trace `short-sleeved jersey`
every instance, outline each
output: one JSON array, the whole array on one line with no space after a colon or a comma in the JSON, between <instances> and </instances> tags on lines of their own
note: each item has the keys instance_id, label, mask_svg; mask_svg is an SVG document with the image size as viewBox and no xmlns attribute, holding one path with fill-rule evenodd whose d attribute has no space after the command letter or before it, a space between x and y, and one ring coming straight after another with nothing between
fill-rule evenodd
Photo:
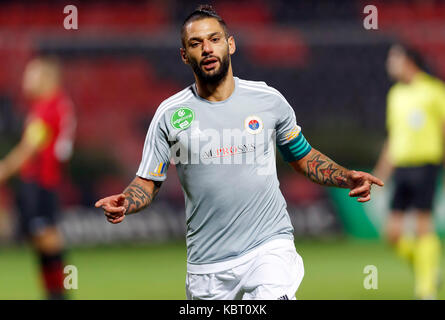
<instances>
[{"instance_id":1,"label":"short-sleeved jersey","mask_svg":"<svg viewBox=\"0 0 445 320\"><path fill-rule=\"evenodd\" d=\"M218 102L212 102L202 98L197 93L195 84L164 101L159 107L152 120L146 137L142 160L136 176L157 181L165 181L169 162L175 163L179 178L185 197L187 232L186 236L188 264L206 264L230 260L246 253L269 240L280 238L293 239L293 229L286 208L286 203L280 191L276 171L276 156L275 145L284 145L299 137L301 129L297 124L294 111L283 96L275 89L268 86L263 82L246 81L235 77L235 90L228 99Z\"/></svg>"},{"instance_id":2,"label":"short-sleeved jersey","mask_svg":"<svg viewBox=\"0 0 445 320\"><path fill-rule=\"evenodd\" d=\"M21 170L20 175L23 180L29 182L34 182L47 189L54 189L60 184L62 176L61 163L69 158L71 154L76 124L72 102L66 95L61 92L60 91L48 98L37 101L32 105L31 110L26 120L24 136L28 143L35 144L38 150L32 158L24 164Z\"/></svg>"},{"instance_id":3,"label":"short-sleeved jersey","mask_svg":"<svg viewBox=\"0 0 445 320\"><path fill-rule=\"evenodd\" d=\"M443 156L443 126L445 123L445 85L440 80L422 72L415 76L412 82L408 84L400 83L395 84L389 91L387 99L387 123L390 159L395 166L406 167L441 163Z\"/></svg>"}]
</instances>

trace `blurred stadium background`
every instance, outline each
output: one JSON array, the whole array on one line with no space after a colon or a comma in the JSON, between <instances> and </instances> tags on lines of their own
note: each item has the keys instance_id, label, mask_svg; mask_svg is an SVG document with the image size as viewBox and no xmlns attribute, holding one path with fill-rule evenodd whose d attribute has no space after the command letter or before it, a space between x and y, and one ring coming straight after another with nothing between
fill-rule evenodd
<instances>
[{"instance_id":1,"label":"blurred stadium background","mask_svg":"<svg viewBox=\"0 0 445 320\"><path fill-rule=\"evenodd\" d=\"M104 196L121 192L134 176L139 163L146 131L159 103L167 97L193 82L192 72L179 59L179 29L184 17L203 1L158 0L153 1L0 1L0 158L19 140L27 106L21 94L21 77L26 62L37 53L52 53L63 61L65 87L75 103L78 120L75 154L68 167L68 174L61 190L62 208L60 226L69 248L69 262L79 269L79 290L72 290L71 297L77 299L185 299L185 271L186 265L184 200L174 166L170 167L169 176L152 208L116 226L107 223L101 211L93 209L94 202ZM425 57L431 72L445 79L445 1L289 1L279 0L209 1L226 21L237 42L238 49L232 60L236 76L252 80L262 80L281 91L296 111L297 119L310 143L346 167L370 170L376 162L385 134L385 99L390 83L385 70L385 58L390 44L399 39L417 48ZM408 267L394 255L381 239L381 228L386 215L391 185L376 193L371 204L358 205L342 190L322 188L293 173L287 165L278 159L279 178L295 230L296 245L305 262L306 274L297 296L301 299L413 299L412 275ZM0 299L38 299L43 297L34 265L35 257L16 229L15 180L0 186ZM63 7L73 3L79 11L79 30L63 29ZM363 267L374 264L379 270L379 290L364 290ZM368 3L378 7L378 30L365 30L363 9ZM436 199L435 221L440 235L445 235L445 203L441 190ZM439 298L445 298L445 290L441 290Z\"/></svg>"}]
</instances>

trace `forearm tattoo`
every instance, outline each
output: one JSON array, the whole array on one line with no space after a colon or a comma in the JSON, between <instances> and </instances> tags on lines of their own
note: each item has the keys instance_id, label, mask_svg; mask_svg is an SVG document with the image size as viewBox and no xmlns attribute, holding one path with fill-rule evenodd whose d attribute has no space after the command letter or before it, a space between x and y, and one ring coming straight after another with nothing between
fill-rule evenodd
<instances>
[{"instance_id":1,"label":"forearm tattoo","mask_svg":"<svg viewBox=\"0 0 445 320\"><path fill-rule=\"evenodd\" d=\"M332 160L318 151L316 151L309 159L306 164L306 169L304 173L306 176L314 182L323 185L330 186L334 186L347 188L348 186L347 174L346 174L348 170L342 167L337 164Z\"/></svg>"},{"instance_id":2,"label":"forearm tattoo","mask_svg":"<svg viewBox=\"0 0 445 320\"><path fill-rule=\"evenodd\" d=\"M126 198L125 204L126 210L126 214L136 213L136 212L140 211L148 206L152 202L159 191L161 184L156 182L152 191L151 192L145 188L140 184L136 181L133 181L124 191Z\"/></svg>"}]
</instances>

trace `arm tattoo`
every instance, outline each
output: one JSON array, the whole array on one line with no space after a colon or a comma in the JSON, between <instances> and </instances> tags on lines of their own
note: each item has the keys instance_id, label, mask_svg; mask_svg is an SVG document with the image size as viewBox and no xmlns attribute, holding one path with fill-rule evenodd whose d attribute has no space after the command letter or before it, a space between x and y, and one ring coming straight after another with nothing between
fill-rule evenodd
<instances>
[{"instance_id":1,"label":"arm tattoo","mask_svg":"<svg viewBox=\"0 0 445 320\"><path fill-rule=\"evenodd\" d=\"M161 184L155 182L152 192L143 187L142 185L135 181L133 181L124 191L126 198L126 205L125 203L126 210L126 214L135 213L145 208L152 202L159 191Z\"/></svg>"},{"instance_id":2,"label":"arm tattoo","mask_svg":"<svg viewBox=\"0 0 445 320\"><path fill-rule=\"evenodd\" d=\"M332 160L326 156L317 151L307 160L306 167L304 171L305 175L314 182L323 185L330 186L334 186L348 188L347 178L347 174L346 174L348 170L342 167L337 164Z\"/></svg>"}]
</instances>

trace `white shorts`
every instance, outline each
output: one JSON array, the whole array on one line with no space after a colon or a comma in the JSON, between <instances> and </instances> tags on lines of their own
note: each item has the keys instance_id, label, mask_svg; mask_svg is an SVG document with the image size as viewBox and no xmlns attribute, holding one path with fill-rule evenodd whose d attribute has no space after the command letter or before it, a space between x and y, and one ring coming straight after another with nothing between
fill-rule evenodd
<instances>
[{"instance_id":1,"label":"white shorts","mask_svg":"<svg viewBox=\"0 0 445 320\"><path fill-rule=\"evenodd\" d=\"M194 265L188 264L188 270L186 278L186 295L188 300L205 300L209 299L216 300L293 300L304 275L304 268L302 259L296 250L293 241L285 239L276 239L268 242L240 257L232 260L219 263L203 265Z\"/></svg>"}]
</instances>

